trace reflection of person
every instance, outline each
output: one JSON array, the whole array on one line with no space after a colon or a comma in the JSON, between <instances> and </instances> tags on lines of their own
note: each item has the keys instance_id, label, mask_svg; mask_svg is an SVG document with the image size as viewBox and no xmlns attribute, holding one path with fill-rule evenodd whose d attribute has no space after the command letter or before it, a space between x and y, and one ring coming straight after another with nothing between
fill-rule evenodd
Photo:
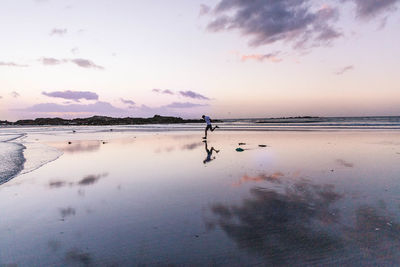
<instances>
[{"instance_id":1,"label":"reflection of person","mask_svg":"<svg viewBox=\"0 0 400 267\"><path fill-rule=\"evenodd\" d=\"M215 152L218 153L219 153L219 150L217 150L213 147L210 148L212 149L208 149L207 141L203 141L205 144L205 148L207 155L207 156L203 161L204 165L205 164L215 159L215 157L212 158L212 154L214 150Z\"/></svg>"},{"instance_id":2,"label":"reflection of person","mask_svg":"<svg viewBox=\"0 0 400 267\"><path fill-rule=\"evenodd\" d=\"M207 131L209 130L213 131L217 128L219 128L219 126L215 126L214 129L211 124L211 120L209 116L202 115L202 117L205 121L207 125L205 129L205 136L202 138L205 139L207 138Z\"/></svg>"}]
</instances>

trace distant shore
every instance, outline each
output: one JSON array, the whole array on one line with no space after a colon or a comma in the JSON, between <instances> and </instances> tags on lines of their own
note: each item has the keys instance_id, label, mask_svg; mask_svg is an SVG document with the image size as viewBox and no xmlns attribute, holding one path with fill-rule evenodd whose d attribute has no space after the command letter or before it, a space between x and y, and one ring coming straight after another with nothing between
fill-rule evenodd
<instances>
[{"instance_id":1,"label":"distant shore","mask_svg":"<svg viewBox=\"0 0 400 267\"><path fill-rule=\"evenodd\" d=\"M134 118L130 117L120 118L116 118L104 116L94 116L86 118L65 119L56 117L57 118L41 118L31 119L19 120L15 122L4 121L0 121L0 125L14 125L37 126L50 125L54 126L61 125L123 125L132 125L155 124L166 124L189 123L202 123L205 121L201 119L197 120L193 119L184 119L179 117L165 116L156 115L149 118Z\"/></svg>"}]
</instances>

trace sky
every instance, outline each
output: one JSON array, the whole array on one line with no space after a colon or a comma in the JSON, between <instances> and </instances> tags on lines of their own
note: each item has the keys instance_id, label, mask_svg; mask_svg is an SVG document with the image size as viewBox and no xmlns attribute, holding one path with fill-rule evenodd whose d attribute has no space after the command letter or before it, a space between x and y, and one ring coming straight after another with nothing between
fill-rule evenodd
<instances>
[{"instance_id":1,"label":"sky","mask_svg":"<svg viewBox=\"0 0 400 267\"><path fill-rule=\"evenodd\" d=\"M400 115L400 0L193 0L189 1L177 0L2 0L0 12L0 120L14 120L41 117L55 117L70 118L100 115L119 117L151 117L155 114L194 118L207 114L214 118L233 118L307 116L345 116Z\"/></svg>"}]
</instances>

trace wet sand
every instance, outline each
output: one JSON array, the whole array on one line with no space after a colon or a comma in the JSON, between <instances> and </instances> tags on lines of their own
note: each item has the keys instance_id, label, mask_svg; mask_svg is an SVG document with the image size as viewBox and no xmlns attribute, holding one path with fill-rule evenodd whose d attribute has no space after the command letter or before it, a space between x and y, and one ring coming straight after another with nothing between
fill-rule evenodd
<instances>
[{"instance_id":1,"label":"wet sand","mask_svg":"<svg viewBox=\"0 0 400 267\"><path fill-rule=\"evenodd\" d=\"M156 133L134 132L81 133L51 135L33 134L28 138L55 148L63 152L62 156L36 170L19 176L0 186L0 265L13 264L20 266L69 266L194 265L240 266L247 265L286 265L293 266L316 265L400 265L400 133L379 131L259 132L234 131L210 133L208 142L203 144L200 131L173 131ZM245 151L236 152L239 147Z\"/></svg>"}]
</instances>

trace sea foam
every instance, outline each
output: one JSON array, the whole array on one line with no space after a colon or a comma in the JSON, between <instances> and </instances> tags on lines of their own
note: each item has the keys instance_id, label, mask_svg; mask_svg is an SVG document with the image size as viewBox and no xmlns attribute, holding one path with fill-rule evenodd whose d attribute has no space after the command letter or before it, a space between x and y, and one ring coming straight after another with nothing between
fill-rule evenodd
<instances>
[{"instance_id":1,"label":"sea foam","mask_svg":"<svg viewBox=\"0 0 400 267\"><path fill-rule=\"evenodd\" d=\"M22 171L24 167L25 159L23 154L23 150L26 149L24 145L18 143L0 142L0 185L8 181L14 177Z\"/></svg>"}]
</instances>

